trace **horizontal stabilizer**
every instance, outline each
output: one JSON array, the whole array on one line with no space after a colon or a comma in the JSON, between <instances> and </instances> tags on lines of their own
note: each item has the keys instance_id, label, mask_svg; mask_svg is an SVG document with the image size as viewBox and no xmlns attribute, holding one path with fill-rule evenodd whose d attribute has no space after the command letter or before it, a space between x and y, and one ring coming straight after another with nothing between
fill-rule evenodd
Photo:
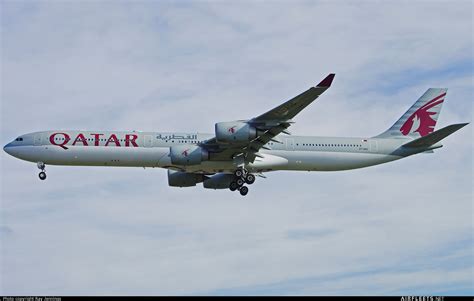
<instances>
[{"instance_id":1,"label":"horizontal stabilizer","mask_svg":"<svg viewBox=\"0 0 474 301\"><path fill-rule=\"evenodd\" d=\"M433 132L427 135L407 143L402 146L407 147L428 147L438 142L460 129L468 124L469 123L463 123L459 124L455 124L447 126L439 130Z\"/></svg>"}]
</instances>

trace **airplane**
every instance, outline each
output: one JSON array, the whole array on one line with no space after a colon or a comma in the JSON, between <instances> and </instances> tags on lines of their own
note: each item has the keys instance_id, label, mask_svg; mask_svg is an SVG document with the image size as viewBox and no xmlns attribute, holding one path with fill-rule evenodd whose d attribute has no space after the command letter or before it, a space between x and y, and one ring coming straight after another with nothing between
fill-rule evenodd
<instances>
[{"instance_id":1,"label":"airplane","mask_svg":"<svg viewBox=\"0 0 474 301\"><path fill-rule=\"evenodd\" d=\"M205 189L228 189L239 192L243 196L248 195L248 185L254 184L257 176L264 178L266 172L283 170L292 171L335 171L362 168L397 160L420 153L432 152L441 147L440 141L469 123L453 124L438 130L434 130L447 90L443 88L430 88L386 131L376 136L369 138L294 136L287 129L294 123L293 118L328 89L332 84L335 74L331 73L318 84L286 102L263 114L250 119L216 123L214 134L160 132L51 130L31 133L19 136L13 141L4 146L4 151L17 158L36 163L40 170L39 179L46 180L45 165L98 166L156 167L167 169L169 186L178 187L190 187L202 182Z\"/></svg>"}]
</instances>

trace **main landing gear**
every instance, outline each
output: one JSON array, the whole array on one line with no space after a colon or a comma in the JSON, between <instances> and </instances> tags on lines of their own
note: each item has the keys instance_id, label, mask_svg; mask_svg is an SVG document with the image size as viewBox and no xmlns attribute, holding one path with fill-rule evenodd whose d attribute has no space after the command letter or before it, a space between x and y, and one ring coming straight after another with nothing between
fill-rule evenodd
<instances>
[{"instance_id":1,"label":"main landing gear","mask_svg":"<svg viewBox=\"0 0 474 301\"><path fill-rule=\"evenodd\" d=\"M45 168L45 164L43 162L39 162L38 161L37 166L41 171L39 174L40 181L41 180L45 180L47 176L46 177Z\"/></svg>"},{"instance_id":2,"label":"main landing gear","mask_svg":"<svg viewBox=\"0 0 474 301\"><path fill-rule=\"evenodd\" d=\"M246 170L242 168L238 168L234 173L235 180L230 183L229 188L232 192L233 191L239 190L240 194L243 196L247 195L249 190L248 187L244 186L244 184L252 185L255 181L255 176Z\"/></svg>"}]
</instances>

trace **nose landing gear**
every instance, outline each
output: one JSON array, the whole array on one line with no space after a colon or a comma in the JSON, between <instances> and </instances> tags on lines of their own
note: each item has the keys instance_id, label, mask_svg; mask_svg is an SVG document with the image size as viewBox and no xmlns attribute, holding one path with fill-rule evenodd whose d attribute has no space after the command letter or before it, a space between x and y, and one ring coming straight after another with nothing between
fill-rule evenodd
<instances>
[{"instance_id":1,"label":"nose landing gear","mask_svg":"<svg viewBox=\"0 0 474 301\"><path fill-rule=\"evenodd\" d=\"M41 171L39 174L40 181L41 180L45 180L47 176L46 177L45 168L45 164L43 162L39 162L38 161L37 166Z\"/></svg>"},{"instance_id":2,"label":"nose landing gear","mask_svg":"<svg viewBox=\"0 0 474 301\"><path fill-rule=\"evenodd\" d=\"M246 169L242 168L238 168L238 169L234 171L234 175L235 179L230 183L229 188L232 192L238 190L242 196L243 196L247 195L249 190L248 187L244 186L245 183L249 185L253 184L255 181L255 176L247 171Z\"/></svg>"}]
</instances>

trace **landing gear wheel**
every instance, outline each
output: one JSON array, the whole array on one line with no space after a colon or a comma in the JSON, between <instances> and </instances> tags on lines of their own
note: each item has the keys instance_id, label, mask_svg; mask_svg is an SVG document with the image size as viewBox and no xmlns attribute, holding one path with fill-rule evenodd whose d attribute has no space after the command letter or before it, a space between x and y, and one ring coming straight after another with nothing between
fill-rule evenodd
<instances>
[{"instance_id":1,"label":"landing gear wheel","mask_svg":"<svg viewBox=\"0 0 474 301\"><path fill-rule=\"evenodd\" d=\"M238 178L242 177L243 173L243 170L241 169L237 169L236 171L235 169L234 175Z\"/></svg>"},{"instance_id":2,"label":"landing gear wheel","mask_svg":"<svg viewBox=\"0 0 474 301\"><path fill-rule=\"evenodd\" d=\"M245 182L250 185L254 183L255 181L255 176L249 173L250 174L247 174L245 178Z\"/></svg>"},{"instance_id":3,"label":"landing gear wheel","mask_svg":"<svg viewBox=\"0 0 474 301\"><path fill-rule=\"evenodd\" d=\"M45 180L47 176L46 177L46 173L42 171L42 172L39 173L39 176L40 180Z\"/></svg>"},{"instance_id":4,"label":"landing gear wheel","mask_svg":"<svg viewBox=\"0 0 474 301\"><path fill-rule=\"evenodd\" d=\"M240 188L240 194L243 196L247 195L248 191L249 191L248 187L244 186Z\"/></svg>"},{"instance_id":5,"label":"landing gear wheel","mask_svg":"<svg viewBox=\"0 0 474 301\"><path fill-rule=\"evenodd\" d=\"M237 183L238 187L242 187L245 183L243 179L240 178L236 180L236 185Z\"/></svg>"},{"instance_id":6,"label":"landing gear wheel","mask_svg":"<svg viewBox=\"0 0 474 301\"><path fill-rule=\"evenodd\" d=\"M229 186L229 189L232 191L238 190L236 189L239 187L237 183L238 182L231 182Z\"/></svg>"}]
</instances>

